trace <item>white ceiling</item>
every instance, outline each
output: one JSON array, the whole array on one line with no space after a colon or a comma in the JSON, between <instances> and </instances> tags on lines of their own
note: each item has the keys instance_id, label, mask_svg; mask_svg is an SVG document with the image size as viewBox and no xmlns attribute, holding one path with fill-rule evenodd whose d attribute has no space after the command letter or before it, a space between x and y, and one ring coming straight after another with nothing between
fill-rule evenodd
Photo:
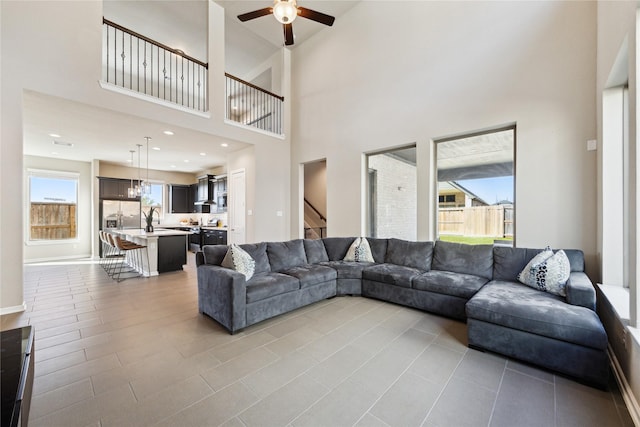
<instances>
[{"instance_id":1,"label":"white ceiling","mask_svg":"<svg viewBox=\"0 0 640 427\"><path fill-rule=\"evenodd\" d=\"M186 129L168 128L165 124L83 104L35 93L26 93L24 103L24 129L25 135L24 154L81 161L97 160L127 165L130 158L129 150L137 150L136 144L144 144L142 159L143 166L146 158L146 135L151 137L150 147L159 147L159 151L149 149L149 169L195 173L225 164L227 152L245 148L248 144L224 140L216 136ZM105 18L174 48L181 49L189 55L207 62L207 0L144 1L116 0L105 0L103 9ZM236 15L272 5L270 0L253 1L237 0L216 1L225 8L225 31L226 71L242 77L281 49L283 45L282 26L271 15L243 23L237 19ZM299 0L299 5L331 15L338 19L358 1L327 1ZM299 17L293 23L296 47L321 30L331 31L330 27ZM73 147L53 144L53 140L73 144ZM174 131L174 136L164 135L165 130ZM52 137L48 134L59 134L59 138ZM137 151L133 161L137 166ZM227 143L230 147L222 147L221 143Z\"/></svg>"},{"instance_id":2,"label":"white ceiling","mask_svg":"<svg viewBox=\"0 0 640 427\"><path fill-rule=\"evenodd\" d=\"M195 173L225 164L227 152L238 150L250 146L239 142L226 140L212 135L183 128L178 128L162 123L33 92L24 92L24 154L29 155L81 161L99 160L122 165L129 165L130 150L136 150L136 144L143 144L141 158L142 167L146 166L146 136L152 137L149 144L149 168L154 170L175 171ZM54 144L53 141L72 144L72 147ZM138 164L137 150L134 158L134 166ZM166 130L174 132L173 136L163 134ZM53 137L49 134L57 134L61 137ZM221 143L226 143L229 147L222 147ZM158 147L159 151L151 148Z\"/></svg>"}]
</instances>

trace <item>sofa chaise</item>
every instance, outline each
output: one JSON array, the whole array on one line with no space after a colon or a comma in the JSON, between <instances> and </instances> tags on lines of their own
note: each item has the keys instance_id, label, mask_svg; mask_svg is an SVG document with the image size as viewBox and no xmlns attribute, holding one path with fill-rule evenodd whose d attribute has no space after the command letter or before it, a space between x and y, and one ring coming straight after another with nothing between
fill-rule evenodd
<instances>
[{"instance_id":1,"label":"sofa chaise","mask_svg":"<svg viewBox=\"0 0 640 427\"><path fill-rule=\"evenodd\" d=\"M595 311L596 296L594 287L584 272L584 256L581 250L565 250L572 271L565 285L566 298L526 286L518 281L518 275L542 249L529 249L484 245L468 245L442 241L430 242L413 242L396 239L366 238L368 256L363 260L344 259L357 241L352 237L335 237L315 240L300 239L283 242L268 242L238 245L249 257L253 267L251 276L229 267L227 259L232 246L219 245L205 246L196 255L199 311L217 321L232 334L253 324L327 298L345 295L360 295L407 306L468 322L469 347L495 352L565 374L601 388L606 388L609 373L606 333Z\"/></svg>"}]
</instances>

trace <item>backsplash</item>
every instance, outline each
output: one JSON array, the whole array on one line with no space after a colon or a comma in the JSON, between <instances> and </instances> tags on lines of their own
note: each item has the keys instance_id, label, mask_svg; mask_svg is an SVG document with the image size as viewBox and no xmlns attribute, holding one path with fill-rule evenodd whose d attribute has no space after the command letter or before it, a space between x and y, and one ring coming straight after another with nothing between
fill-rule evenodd
<instances>
[{"instance_id":1,"label":"backsplash","mask_svg":"<svg viewBox=\"0 0 640 427\"><path fill-rule=\"evenodd\" d=\"M196 213L186 214L176 214L164 213L163 217L160 221L160 226L165 225L174 225L179 224L183 221L191 221L196 223L205 225L220 219L225 227L228 223L228 217L227 213L222 213L200 214Z\"/></svg>"}]
</instances>

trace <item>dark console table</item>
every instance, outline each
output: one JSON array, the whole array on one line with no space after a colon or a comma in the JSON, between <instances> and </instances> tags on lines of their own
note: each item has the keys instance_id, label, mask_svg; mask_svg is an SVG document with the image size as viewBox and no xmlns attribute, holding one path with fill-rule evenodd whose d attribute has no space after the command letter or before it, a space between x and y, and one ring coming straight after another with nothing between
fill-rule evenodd
<instances>
[{"instance_id":1,"label":"dark console table","mask_svg":"<svg viewBox=\"0 0 640 427\"><path fill-rule=\"evenodd\" d=\"M34 332L31 326L0 332L0 365L1 423L1 427L15 427L19 426L26 427L28 423L29 410L33 385L34 371Z\"/></svg>"}]
</instances>

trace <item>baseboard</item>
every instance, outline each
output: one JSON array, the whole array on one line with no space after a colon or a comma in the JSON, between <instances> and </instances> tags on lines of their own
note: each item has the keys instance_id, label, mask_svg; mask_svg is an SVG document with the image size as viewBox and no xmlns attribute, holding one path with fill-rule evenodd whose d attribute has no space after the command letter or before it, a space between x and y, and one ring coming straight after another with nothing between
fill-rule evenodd
<instances>
[{"instance_id":1,"label":"baseboard","mask_svg":"<svg viewBox=\"0 0 640 427\"><path fill-rule=\"evenodd\" d=\"M634 395L617 359L611 347L609 345L608 350L609 357L612 365L615 378L621 391L622 396L631 417L636 426L640 426L640 406Z\"/></svg>"},{"instance_id":2,"label":"baseboard","mask_svg":"<svg viewBox=\"0 0 640 427\"><path fill-rule=\"evenodd\" d=\"M23 302L22 305L7 307L0 308L0 315L4 315L27 311L26 310L27 308L26 302Z\"/></svg>"},{"instance_id":3,"label":"baseboard","mask_svg":"<svg viewBox=\"0 0 640 427\"><path fill-rule=\"evenodd\" d=\"M27 259L23 261L25 265L31 264L48 263L60 263L72 261L94 260L99 258L93 257L92 254L77 254L79 255L60 256L41 258Z\"/></svg>"}]
</instances>

